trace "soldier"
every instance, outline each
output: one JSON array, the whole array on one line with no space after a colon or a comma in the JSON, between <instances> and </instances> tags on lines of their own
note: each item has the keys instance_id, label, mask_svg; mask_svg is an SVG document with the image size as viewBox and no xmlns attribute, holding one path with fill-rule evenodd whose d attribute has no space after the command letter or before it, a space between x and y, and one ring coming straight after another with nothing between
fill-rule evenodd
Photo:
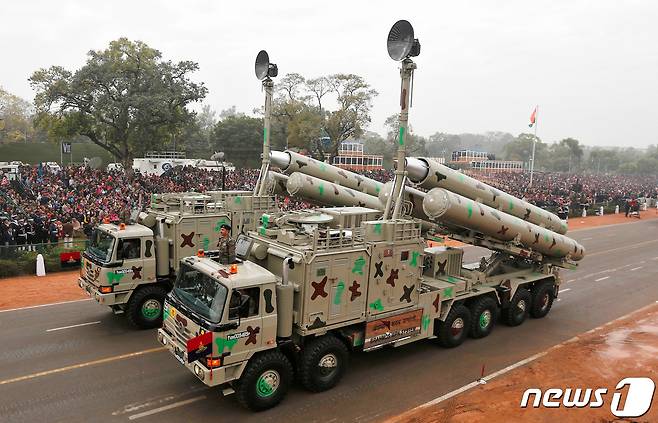
<instances>
[{"instance_id":1,"label":"soldier","mask_svg":"<svg viewBox=\"0 0 658 423\"><path fill-rule=\"evenodd\" d=\"M219 259L220 263L225 264L231 264L235 262L235 241L230 238L231 225L227 224L222 224L220 227L220 238L217 245L219 252Z\"/></svg>"}]
</instances>

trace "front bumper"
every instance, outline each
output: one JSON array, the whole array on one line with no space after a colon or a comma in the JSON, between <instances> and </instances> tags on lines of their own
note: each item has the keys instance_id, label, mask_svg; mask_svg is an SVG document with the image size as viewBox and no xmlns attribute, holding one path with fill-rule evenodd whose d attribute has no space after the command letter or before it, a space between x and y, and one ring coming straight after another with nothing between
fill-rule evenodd
<instances>
[{"instance_id":1,"label":"front bumper","mask_svg":"<svg viewBox=\"0 0 658 423\"><path fill-rule=\"evenodd\" d=\"M165 346L174 357L178 361L192 373L202 382L207 386L211 387L223 385L237 378L236 374L243 366L239 364L235 365L224 366L212 369L212 371L199 361L188 363L187 360L186 346L180 343L179 341L162 329L158 329L157 340L164 346Z\"/></svg>"},{"instance_id":2,"label":"front bumper","mask_svg":"<svg viewBox=\"0 0 658 423\"><path fill-rule=\"evenodd\" d=\"M101 293L97 287L81 277L78 277L78 283L79 287L100 304L110 306L125 304L127 301L130 294L126 292L118 293L109 293L107 294Z\"/></svg>"}]
</instances>

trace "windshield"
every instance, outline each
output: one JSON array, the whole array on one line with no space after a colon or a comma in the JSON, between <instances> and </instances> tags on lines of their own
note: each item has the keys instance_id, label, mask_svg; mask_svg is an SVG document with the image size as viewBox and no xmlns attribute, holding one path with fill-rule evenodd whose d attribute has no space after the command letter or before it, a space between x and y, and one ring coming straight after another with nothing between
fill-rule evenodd
<instances>
[{"instance_id":1,"label":"windshield","mask_svg":"<svg viewBox=\"0 0 658 423\"><path fill-rule=\"evenodd\" d=\"M181 265L173 291L175 296L182 302L192 310L206 318L213 323L219 323L221 318L228 291L226 287L214 279L186 264Z\"/></svg>"},{"instance_id":2,"label":"windshield","mask_svg":"<svg viewBox=\"0 0 658 423\"><path fill-rule=\"evenodd\" d=\"M108 262L111 260L115 239L114 237L106 232L96 229L92 234L91 241L87 250L89 253L97 259L103 262Z\"/></svg>"}]
</instances>

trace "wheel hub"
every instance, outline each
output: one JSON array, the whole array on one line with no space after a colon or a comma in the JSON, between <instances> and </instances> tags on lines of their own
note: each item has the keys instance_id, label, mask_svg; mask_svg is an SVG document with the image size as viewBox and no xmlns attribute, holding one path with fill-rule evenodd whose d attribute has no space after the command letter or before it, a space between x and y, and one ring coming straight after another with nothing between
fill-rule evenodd
<instances>
[{"instance_id":1,"label":"wheel hub","mask_svg":"<svg viewBox=\"0 0 658 423\"><path fill-rule=\"evenodd\" d=\"M141 312L143 317L148 320L153 320L157 319L160 314L161 310L161 306L159 302L155 299L150 299L145 301L141 308Z\"/></svg>"},{"instance_id":2,"label":"wheel hub","mask_svg":"<svg viewBox=\"0 0 658 423\"><path fill-rule=\"evenodd\" d=\"M257 381L257 385L256 388L258 396L263 397L268 397L275 393L278 388L280 381L280 376L278 372L274 370L268 370L262 374Z\"/></svg>"},{"instance_id":3,"label":"wheel hub","mask_svg":"<svg viewBox=\"0 0 658 423\"><path fill-rule=\"evenodd\" d=\"M490 310L486 310L480 314L479 320L479 324L481 329L486 329L489 325L491 321L492 315L492 314Z\"/></svg>"},{"instance_id":4,"label":"wheel hub","mask_svg":"<svg viewBox=\"0 0 658 423\"><path fill-rule=\"evenodd\" d=\"M453 322L451 326L451 332L453 336L457 336L460 335L463 330L464 326L464 321L462 318L458 318L453 321Z\"/></svg>"}]
</instances>

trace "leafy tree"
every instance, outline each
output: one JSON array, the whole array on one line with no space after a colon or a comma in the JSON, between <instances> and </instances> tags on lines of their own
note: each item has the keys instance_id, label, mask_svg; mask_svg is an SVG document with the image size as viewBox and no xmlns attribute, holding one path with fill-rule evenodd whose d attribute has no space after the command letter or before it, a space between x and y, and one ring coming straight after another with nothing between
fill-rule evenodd
<instances>
[{"instance_id":1,"label":"leafy tree","mask_svg":"<svg viewBox=\"0 0 658 423\"><path fill-rule=\"evenodd\" d=\"M426 147L428 155L432 157L442 157L448 162L451 158L451 153L462 148L462 144L460 136L458 135L437 132L430 136Z\"/></svg>"},{"instance_id":2,"label":"leafy tree","mask_svg":"<svg viewBox=\"0 0 658 423\"><path fill-rule=\"evenodd\" d=\"M506 160L516 160L529 163L532 155L532 147L534 138L533 134L523 133L518 135L515 139L510 142L505 146L504 152ZM535 171L545 166L547 154L547 146L542 142L540 138L537 138L535 149Z\"/></svg>"},{"instance_id":3,"label":"leafy tree","mask_svg":"<svg viewBox=\"0 0 658 423\"><path fill-rule=\"evenodd\" d=\"M89 51L86 65L73 72L58 66L38 70L30 77L30 83L36 91L35 104L38 115L38 123L49 131L50 135L59 138L77 135L83 135L109 152L127 168L131 168L132 158L150 149L159 149L173 141L175 135L188 125L195 114L185 107L205 97L207 90L202 83L191 82L189 75L198 69L198 64L191 61L172 62L163 60L161 53L142 42L121 38L110 43L107 49L100 51Z\"/></svg>"},{"instance_id":4,"label":"leafy tree","mask_svg":"<svg viewBox=\"0 0 658 423\"><path fill-rule=\"evenodd\" d=\"M409 126L405 140L406 154L410 156L425 156L427 152L426 149L426 144L427 140L423 137L414 134L412 126ZM387 130L387 140L391 150L391 154L394 155L397 150L399 133L399 116L397 113L386 118L385 122L385 126Z\"/></svg>"},{"instance_id":5,"label":"leafy tree","mask_svg":"<svg viewBox=\"0 0 658 423\"><path fill-rule=\"evenodd\" d=\"M33 107L29 102L19 97L8 92L0 86L0 142L11 142L26 141L33 138L34 131L32 121Z\"/></svg>"}]
</instances>

